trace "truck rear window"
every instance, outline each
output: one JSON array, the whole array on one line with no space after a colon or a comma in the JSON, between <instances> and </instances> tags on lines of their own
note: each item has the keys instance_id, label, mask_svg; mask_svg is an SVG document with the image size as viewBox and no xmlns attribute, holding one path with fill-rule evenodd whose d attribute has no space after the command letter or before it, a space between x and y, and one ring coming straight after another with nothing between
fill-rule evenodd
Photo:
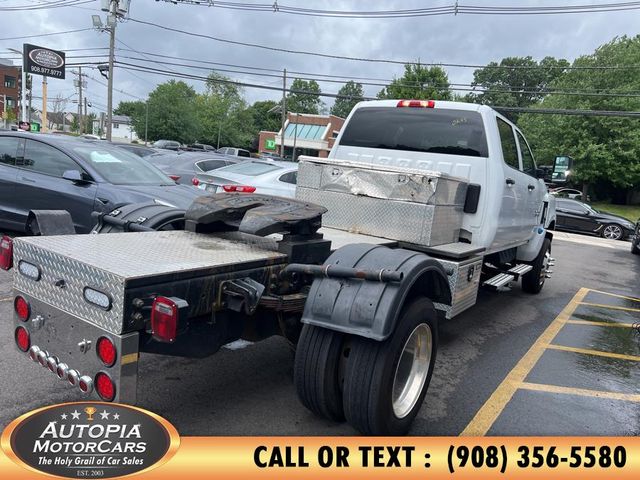
<instances>
[{"instance_id":1,"label":"truck rear window","mask_svg":"<svg viewBox=\"0 0 640 480\"><path fill-rule=\"evenodd\" d=\"M348 123L340 141L340 145L356 147L373 148L481 157L488 157L486 137L481 115L477 112L450 109L422 108L366 107L356 111Z\"/></svg>"}]
</instances>

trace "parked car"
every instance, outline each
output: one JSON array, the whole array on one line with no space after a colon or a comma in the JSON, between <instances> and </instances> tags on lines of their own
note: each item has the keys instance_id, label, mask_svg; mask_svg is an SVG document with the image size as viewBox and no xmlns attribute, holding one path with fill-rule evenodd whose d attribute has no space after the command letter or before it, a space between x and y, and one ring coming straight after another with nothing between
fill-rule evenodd
<instances>
[{"instance_id":1,"label":"parked car","mask_svg":"<svg viewBox=\"0 0 640 480\"><path fill-rule=\"evenodd\" d=\"M598 235L608 239L618 240L622 240L633 234L634 230L634 224L625 218L620 216L598 210L585 203L575 200L563 198L556 198L556 204L557 220L556 229L561 230Z\"/></svg>"},{"instance_id":2,"label":"parked car","mask_svg":"<svg viewBox=\"0 0 640 480\"><path fill-rule=\"evenodd\" d=\"M216 153L233 156L247 158L251 158L251 153L247 150L238 148L228 147L223 147L216 150Z\"/></svg>"},{"instance_id":3,"label":"parked car","mask_svg":"<svg viewBox=\"0 0 640 480\"><path fill-rule=\"evenodd\" d=\"M259 158L266 159L281 161L285 161L285 158L275 153L267 152L262 152L259 154Z\"/></svg>"},{"instance_id":4,"label":"parked car","mask_svg":"<svg viewBox=\"0 0 640 480\"><path fill-rule=\"evenodd\" d=\"M210 152L206 153L186 152L176 152L174 153L163 153L147 157L145 159L157 167L178 183L189 185L194 185L193 179L196 175L238 163L240 160Z\"/></svg>"},{"instance_id":5,"label":"parked car","mask_svg":"<svg viewBox=\"0 0 640 480\"><path fill-rule=\"evenodd\" d=\"M193 143L195 144L188 145L187 148L188 151L208 151L215 152L216 148L210 145L197 143Z\"/></svg>"},{"instance_id":6,"label":"parked car","mask_svg":"<svg viewBox=\"0 0 640 480\"><path fill-rule=\"evenodd\" d=\"M161 171L140 157L107 143L60 136L10 132L1 132L0 137L0 228L21 231L25 231L28 212L34 209L56 209L69 211L78 233L88 233L95 222L91 215L93 211L108 212L125 204L151 201L186 209L201 192L194 188L176 184Z\"/></svg>"},{"instance_id":7,"label":"parked car","mask_svg":"<svg viewBox=\"0 0 640 480\"><path fill-rule=\"evenodd\" d=\"M631 240L631 252L636 255L640 255L640 219L638 219L638 220L635 227L634 236Z\"/></svg>"},{"instance_id":8,"label":"parked car","mask_svg":"<svg viewBox=\"0 0 640 480\"><path fill-rule=\"evenodd\" d=\"M148 147L140 145L115 143L113 145L128 151L137 155L140 157L144 158L154 154L163 153L163 150L156 148Z\"/></svg>"},{"instance_id":9,"label":"parked car","mask_svg":"<svg viewBox=\"0 0 640 480\"><path fill-rule=\"evenodd\" d=\"M151 145L155 148L156 148L172 150L178 150L182 147L180 143L176 141L166 140L158 140Z\"/></svg>"},{"instance_id":10,"label":"parked car","mask_svg":"<svg viewBox=\"0 0 640 480\"><path fill-rule=\"evenodd\" d=\"M583 195L581 191L576 189L561 187L563 188L558 188L550 190L549 193L554 196L558 198L566 198L583 201ZM590 197L588 195L585 201L590 201Z\"/></svg>"},{"instance_id":11,"label":"parked car","mask_svg":"<svg viewBox=\"0 0 640 480\"><path fill-rule=\"evenodd\" d=\"M294 198L296 188L298 164L291 162L281 162L258 160L251 160L242 162L213 171L197 175L196 180L198 188L202 189L209 193L226 192L259 193Z\"/></svg>"}]
</instances>

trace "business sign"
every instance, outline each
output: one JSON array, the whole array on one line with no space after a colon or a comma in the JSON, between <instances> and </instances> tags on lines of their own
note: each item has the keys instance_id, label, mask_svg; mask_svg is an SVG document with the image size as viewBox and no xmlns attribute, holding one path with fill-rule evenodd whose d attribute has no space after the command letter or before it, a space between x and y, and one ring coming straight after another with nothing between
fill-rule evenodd
<instances>
[{"instance_id":1,"label":"business sign","mask_svg":"<svg viewBox=\"0 0 640 480\"><path fill-rule=\"evenodd\" d=\"M270 150L276 150L276 144L275 139L266 139L265 142L265 149Z\"/></svg>"},{"instance_id":2,"label":"business sign","mask_svg":"<svg viewBox=\"0 0 640 480\"><path fill-rule=\"evenodd\" d=\"M23 55L23 67L27 73L61 79L65 79L65 52L53 50L29 44L24 44Z\"/></svg>"}]
</instances>

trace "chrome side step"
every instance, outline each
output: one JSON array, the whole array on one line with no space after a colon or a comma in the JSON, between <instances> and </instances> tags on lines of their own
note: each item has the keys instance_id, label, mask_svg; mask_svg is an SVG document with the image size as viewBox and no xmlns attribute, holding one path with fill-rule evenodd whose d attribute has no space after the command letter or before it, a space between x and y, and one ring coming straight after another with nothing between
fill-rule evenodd
<instances>
[{"instance_id":1,"label":"chrome side step","mask_svg":"<svg viewBox=\"0 0 640 480\"><path fill-rule=\"evenodd\" d=\"M488 287L495 289L497 289L506 285L517 279L513 274L509 273L501 273L487 280L482 285Z\"/></svg>"},{"instance_id":2,"label":"chrome side step","mask_svg":"<svg viewBox=\"0 0 640 480\"><path fill-rule=\"evenodd\" d=\"M533 266L528 264L519 264L509 269L507 273L513 274L514 275L516 280L533 269Z\"/></svg>"}]
</instances>

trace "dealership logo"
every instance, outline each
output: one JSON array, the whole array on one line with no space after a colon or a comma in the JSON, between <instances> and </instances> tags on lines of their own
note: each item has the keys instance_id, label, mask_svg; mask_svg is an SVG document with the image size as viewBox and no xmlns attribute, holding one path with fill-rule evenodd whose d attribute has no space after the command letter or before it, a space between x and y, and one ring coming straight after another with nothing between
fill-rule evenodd
<instances>
[{"instance_id":1,"label":"dealership logo","mask_svg":"<svg viewBox=\"0 0 640 480\"><path fill-rule=\"evenodd\" d=\"M64 59L60 55L55 52L51 50L40 48L29 51L29 56L32 61L36 64L40 66L45 68L56 69L61 68L64 64Z\"/></svg>"},{"instance_id":2,"label":"dealership logo","mask_svg":"<svg viewBox=\"0 0 640 480\"><path fill-rule=\"evenodd\" d=\"M78 402L52 406L33 411L13 421L2 434L2 448L13 461L29 469L69 478L88 477L110 478L128 475L156 467L167 461L177 450L179 443L178 433L170 423L158 416L142 409L120 404L97 402Z\"/></svg>"}]
</instances>

